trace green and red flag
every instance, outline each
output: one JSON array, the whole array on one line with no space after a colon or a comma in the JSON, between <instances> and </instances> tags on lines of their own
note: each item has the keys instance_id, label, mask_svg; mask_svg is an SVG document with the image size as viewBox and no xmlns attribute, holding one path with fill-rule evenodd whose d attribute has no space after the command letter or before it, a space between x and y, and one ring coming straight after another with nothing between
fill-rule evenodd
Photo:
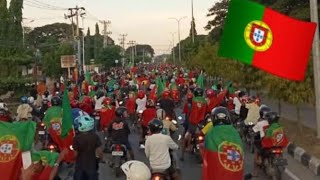
<instances>
[{"instance_id":1,"label":"green and red flag","mask_svg":"<svg viewBox=\"0 0 320 180\"><path fill-rule=\"evenodd\" d=\"M160 77L157 77L156 80L157 94L158 98L162 96L163 91L165 90L165 85L163 81L162 81Z\"/></svg>"},{"instance_id":2,"label":"green and red flag","mask_svg":"<svg viewBox=\"0 0 320 180\"><path fill-rule=\"evenodd\" d=\"M280 77L292 80L300 81L304 79L305 73L307 66L311 47L316 27L316 23L305 22L297 20L281 14L257 3L245 0L231 0L230 3L218 54L224 57L236 59L243 63L248 64Z\"/></svg>"},{"instance_id":3,"label":"green and red flag","mask_svg":"<svg viewBox=\"0 0 320 180\"><path fill-rule=\"evenodd\" d=\"M21 153L25 151L29 151L32 147L34 140L36 129L36 123L31 121L13 123L9 123L0 121L0 172L2 180L8 180L19 179L20 177L22 165L22 160Z\"/></svg>"},{"instance_id":4,"label":"green and red flag","mask_svg":"<svg viewBox=\"0 0 320 180\"><path fill-rule=\"evenodd\" d=\"M221 125L212 127L206 135L205 140L203 156L203 175L202 180L242 180L243 178L244 155L242 142L238 132L232 125Z\"/></svg>"},{"instance_id":5,"label":"green and red flag","mask_svg":"<svg viewBox=\"0 0 320 180\"><path fill-rule=\"evenodd\" d=\"M64 93L62 105L63 115L62 120L62 124L61 137L63 141L63 147L60 148L61 152L63 149L67 149L69 150L67 155L66 155L64 160L68 162L72 162L74 159L74 153L70 148L70 147L73 143L73 139L75 135L73 127L72 109L70 103L70 102L67 91L64 92Z\"/></svg>"},{"instance_id":6,"label":"green and red flag","mask_svg":"<svg viewBox=\"0 0 320 180\"><path fill-rule=\"evenodd\" d=\"M41 162L45 165L47 165L51 167L55 164L59 156L59 153L47 151L34 151L36 152L32 152L31 157L32 157L32 161L35 162L39 162L41 159Z\"/></svg>"}]
</instances>

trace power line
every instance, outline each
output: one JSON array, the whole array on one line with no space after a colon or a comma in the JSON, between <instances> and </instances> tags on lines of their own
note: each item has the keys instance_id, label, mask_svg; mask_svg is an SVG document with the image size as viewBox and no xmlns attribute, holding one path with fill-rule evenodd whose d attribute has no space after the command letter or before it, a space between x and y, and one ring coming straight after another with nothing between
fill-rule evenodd
<instances>
[{"instance_id":1,"label":"power line","mask_svg":"<svg viewBox=\"0 0 320 180\"><path fill-rule=\"evenodd\" d=\"M44 7L54 9L58 9L65 10L66 8L61 7L49 4L36 0L24 0L27 2L30 4L31 4Z\"/></svg>"},{"instance_id":2,"label":"power line","mask_svg":"<svg viewBox=\"0 0 320 180\"><path fill-rule=\"evenodd\" d=\"M25 0L24 5L26 5L32 7L41 9L46 10L66 10L66 8L57 7L44 4L37 3L29 0Z\"/></svg>"}]
</instances>

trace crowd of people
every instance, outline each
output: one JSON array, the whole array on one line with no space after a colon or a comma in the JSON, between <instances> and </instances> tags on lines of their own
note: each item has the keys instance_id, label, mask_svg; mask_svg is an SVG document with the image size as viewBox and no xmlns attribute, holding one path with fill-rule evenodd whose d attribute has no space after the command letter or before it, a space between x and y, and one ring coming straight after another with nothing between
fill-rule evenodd
<instances>
[{"instance_id":1,"label":"crowd of people","mask_svg":"<svg viewBox=\"0 0 320 180\"><path fill-rule=\"evenodd\" d=\"M173 179L181 179L181 170L178 161L184 161L186 152L192 152L192 139L199 131L204 137L204 143L200 146L203 163L203 170L202 179L206 180L225 179L243 179L244 144L241 140L244 135L236 128L238 121L247 125L254 124L253 131L257 133L255 144L257 150L254 163L255 169L251 176L257 176L257 169L262 162L263 150L276 146L286 146L287 140L279 123L279 115L265 105L261 104L259 97L249 96L234 83L228 83L219 79L209 86L204 87L204 73L200 70L189 70L169 64L151 64L128 68L113 68L103 73L91 72L84 73L77 79L60 78L50 90L43 81L31 90L30 95L21 97L21 103L18 107L14 117L6 107L5 103L0 102L0 123L15 123L30 121L45 125L48 136L45 140L38 138L41 134L37 127L32 156L36 157L37 152L48 152L55 154L54 163L51 165L34 157L32 165L20 172L21 178L25 180L34 179L59 179L59 166L63 163L74 164L75 171L73 176L75 180L94 180L99 179L99 164L107 160L105 154L112 143L119 143L125 145L129 153L129 161L122 165L122 169L129 180L147 180L155 173L162 173ZM221 146L233 148L238 148L239 159L233 161L239 164L236 170L228 171L229 175L225 176L224 172L215 167L224 165L214 160L213 149L217 150L220 159L222 150ZM144 148L145 154L149 161L150 166L136 160L134 152L128 136L138 129L140 148ZM177 119L183 119L182 126L184 130L181 144L173 138L173 134L178 131ZM72 127L72 131L64 133L68 123L66 113L70 113ZM176 114L175 109L183 109L184 118ZM49 147L53 144L58 147L56 152L51 152ZM71 111L67 111L65 102L69 103Z\"/></svg>"}]
</instances>

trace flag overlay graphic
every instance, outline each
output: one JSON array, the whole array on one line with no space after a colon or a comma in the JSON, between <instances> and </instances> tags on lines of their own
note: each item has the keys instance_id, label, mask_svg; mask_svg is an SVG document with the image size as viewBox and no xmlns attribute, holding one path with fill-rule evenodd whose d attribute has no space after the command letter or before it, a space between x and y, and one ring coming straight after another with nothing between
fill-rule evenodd
<instances>
[{"instance_id":1,"label":"flag overlay graphic","mask_svg":"<svg viewBox=\"0 0 320 180\"><path fill-rule=\"evenodd\" d=\"M232 58L253 66L280 77L292 80L300 81L304 80L305 73L308 62L313 39L316 27L316 23L304 22L288 17L254 2L243 0L231 0L230 3L218 54L223 57Z\"/></svg>"}]
</instances>

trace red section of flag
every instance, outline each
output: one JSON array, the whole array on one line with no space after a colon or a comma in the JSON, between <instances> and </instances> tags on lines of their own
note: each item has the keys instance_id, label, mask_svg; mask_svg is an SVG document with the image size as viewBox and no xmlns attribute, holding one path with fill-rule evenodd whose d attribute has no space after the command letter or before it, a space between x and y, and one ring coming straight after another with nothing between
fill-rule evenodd
<instances>
[{"instance_id":1,"label":"red section of flag","mask_svg":"<svg viewBox=\"0 0 320 180\"><path fill-rule=\"evenodd\" d=\"M270 27L273 37L272 45L269 49L263 52L257 52L254 54L253 61L252 65L273 74L287 79L300 81L304 79L305 74L309 58L312 43L316 27L316 23L311 23L299 21L281 14L270 9L266 7L264 16L262 21L266 23Z\"/></svg>"},{"instance_id":2,"label":"red section of flag","mask_svg":"<svg viewBox=\"0 0 320 180\"><path fill-rule=\"evenodd\" d=\"M219 159L219 154L218 152L214 152L206 149L204 149L203 154L203 163L202 180L242 180L243 178L243 170L238 171L234 172L226 169L222 165Z\"/></svg>"}]
</instances>

